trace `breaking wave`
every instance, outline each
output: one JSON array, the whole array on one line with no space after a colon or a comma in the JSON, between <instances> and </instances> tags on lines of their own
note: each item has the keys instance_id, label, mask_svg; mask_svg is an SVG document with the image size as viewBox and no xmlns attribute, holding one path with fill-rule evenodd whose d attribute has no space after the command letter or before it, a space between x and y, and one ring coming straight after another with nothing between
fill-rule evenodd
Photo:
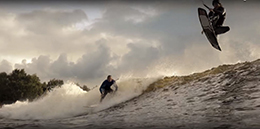
<instances>
[{"instance_id":1,"label":"breaking wave","mask_svg":"<svg viewBox=\"0 0 260 129\"><path fill-rule=\"evenodd\" d=\"M89 106L99 103L100 95L99 91L97 87L92 90L88 92L84 91L79 87L73 83L65 83L62 87L54 89L45 96L39 99L32 102L24 101L23 102L19 101L13 104L9 105L4 105L0 110L0 116L5 118L18 119L50 119L71 117L83 114L100 111L133 98L139 95L152 83L159 78L138 78L132 79L121 79L116 82L119 86L118 92L114 95L109 94L99 106L94 108L90 110Z\"/></svg>"}]
</instances>

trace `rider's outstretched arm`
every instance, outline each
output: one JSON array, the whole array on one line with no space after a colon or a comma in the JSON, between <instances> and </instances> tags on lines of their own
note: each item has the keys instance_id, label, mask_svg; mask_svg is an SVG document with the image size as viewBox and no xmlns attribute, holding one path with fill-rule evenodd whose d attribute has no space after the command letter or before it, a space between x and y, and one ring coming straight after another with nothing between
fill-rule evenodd
<instances>
[{"instance_id":1,"label":"rider's outstretched arm","mask_svg":"<svg viewBox=\"0 0 260 129\"><path fill-rule=\"evenodd\" d=\"M115 88L115 93L118 89L118 86L116 82L113 83L115 84L113 84Z\"/></svg>"}]
</instances>

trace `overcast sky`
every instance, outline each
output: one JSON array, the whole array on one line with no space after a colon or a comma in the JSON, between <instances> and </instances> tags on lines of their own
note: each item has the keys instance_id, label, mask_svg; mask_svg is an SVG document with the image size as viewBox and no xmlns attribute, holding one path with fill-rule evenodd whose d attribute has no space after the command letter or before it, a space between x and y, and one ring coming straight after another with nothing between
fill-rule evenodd
<instances>
[{"instance_id":1,"label":"overcast sky","mask_svg":"<svg viewBox=\"0 0 260 129\"><path fill-rule=\"evenodd\" d=\"M108 74L112 74L116 78L124 76L141 77L164 75L182 75L202 71L226 63L236 63L242 61L251 61L260 58L260 27L259 23L260 19L260 2L257 0L247 0L247 3L242 0L221 1L227 12L227 18L224 24L230 26L231 30L227 33L218 37L222 52L215 50L209 43L204 35L201 35L201 27L197 15L197 7L203 7L200 0L164 1L104 1L92 2L74 1L69 2L65 1L50 1L0 2L0 71L10 72L15 68L24 68L26 72L31 74L36 73L43 81L55 78L74 81L92 86L99 85ZM205 3L211 6L211 0L205 0Z\"/></svg>"}]
</instances>

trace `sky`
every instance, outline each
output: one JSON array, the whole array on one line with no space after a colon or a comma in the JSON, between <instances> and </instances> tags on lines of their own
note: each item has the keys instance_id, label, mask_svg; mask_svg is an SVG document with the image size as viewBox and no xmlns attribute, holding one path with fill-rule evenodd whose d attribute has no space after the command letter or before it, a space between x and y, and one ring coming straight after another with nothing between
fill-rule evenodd
<instances>
[{"instance_id":1,"label":"sky","mask_svg":"<svg viewBox=\"0 0 260 129\"><path fill-rule=\"evenodd\" d=\"M205 36L200 33L202 29L198 20L197 7L203 7L201 0L157 1L97 1L93 2L89 1L54 1L0 1L0 71L10 73L14 68L22 69L31 74L37 74L43 82L53 78L67 80L87 85L91 87L100 84L110 73L114 78L129 77L149 77L160 76L185 75L205 70L223 64L231 64L246 61L252 61L260 58L260 26L259 24L260 18L257 14L260 10L260 1L254 0L248 0L245 2L242 0L222 0L221 2L226 9L227 15L224 25L228 25L231 29L228 33L218 36L222 52L216 50L210 45ZM211 0L204 0L205 4L211 6Z\"/></svg>"}]
</instances>

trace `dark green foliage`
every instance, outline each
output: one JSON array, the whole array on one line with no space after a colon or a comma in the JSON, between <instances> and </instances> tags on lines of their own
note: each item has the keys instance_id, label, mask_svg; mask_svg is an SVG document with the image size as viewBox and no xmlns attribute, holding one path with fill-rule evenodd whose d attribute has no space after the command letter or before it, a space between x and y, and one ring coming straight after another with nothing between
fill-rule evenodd
<instances>
[{"instance_id":1,"label":"dark green foliage","mask_svg":"<svg viewBox=\"0 0 260 129\"><path fill-rule=\"evenodd\" d=\"M47 84L47 90L49 90L49 91L54 88L56 87L60 87L64 84L63 80L54 79L50 80Z\"/></svg>"},{"instance_id":2,"label":"dark green foliage","mask_svg":"<svg viewBox=\"0 0 260 129\"><path fill-rule=\"evenodd\" d=\"M90 91L90 89L85 85L83 85L82 89L85 91Z\"/></svg>"},{"instance_id":3,"label":"dark green foliage","mask_svg":"<svg viewBox=\"0 0 260 129\"><path fill-rule=\"evenodd\" d=\"M3 100L7 100L8 96L7 95L10 90L10 88L5 84L7 84L8 78L7 79L8 75L4 72L3 72L1 73L0 74L0 104L1 102L2 104Z\"/></svg>"},{"instance_id":4,"label":"dark green foliage","mask_svg":"<svg viewBox=\"0 0 260 129\"><path fill-rule=\"evenodd\" d=\"M82 90L87 91L87 92L91 90L90 88L89 88L85 85L82 86L78 83L75 84L80 87Z\"/></svg>"},{"instance_id":5,"label":"dark green foliage","mask_svg":"<svg viewBox=\"0 0 260 129\"><path fill-rule=\"evenodd\" d=\"M39 77L36 76L36 74L30 75L25 73L24 69L18 70L20 69L15 69L8 76L8 74L4 72L0 73L0 104L9 104L14 102L18 100L27 100L31 101L41 96L44 92L48 91L57 86L60 87L63 85L63 80L52 79L47 84L46 82L42 83L40 81Z\"/></svg>"}]
</instances>

